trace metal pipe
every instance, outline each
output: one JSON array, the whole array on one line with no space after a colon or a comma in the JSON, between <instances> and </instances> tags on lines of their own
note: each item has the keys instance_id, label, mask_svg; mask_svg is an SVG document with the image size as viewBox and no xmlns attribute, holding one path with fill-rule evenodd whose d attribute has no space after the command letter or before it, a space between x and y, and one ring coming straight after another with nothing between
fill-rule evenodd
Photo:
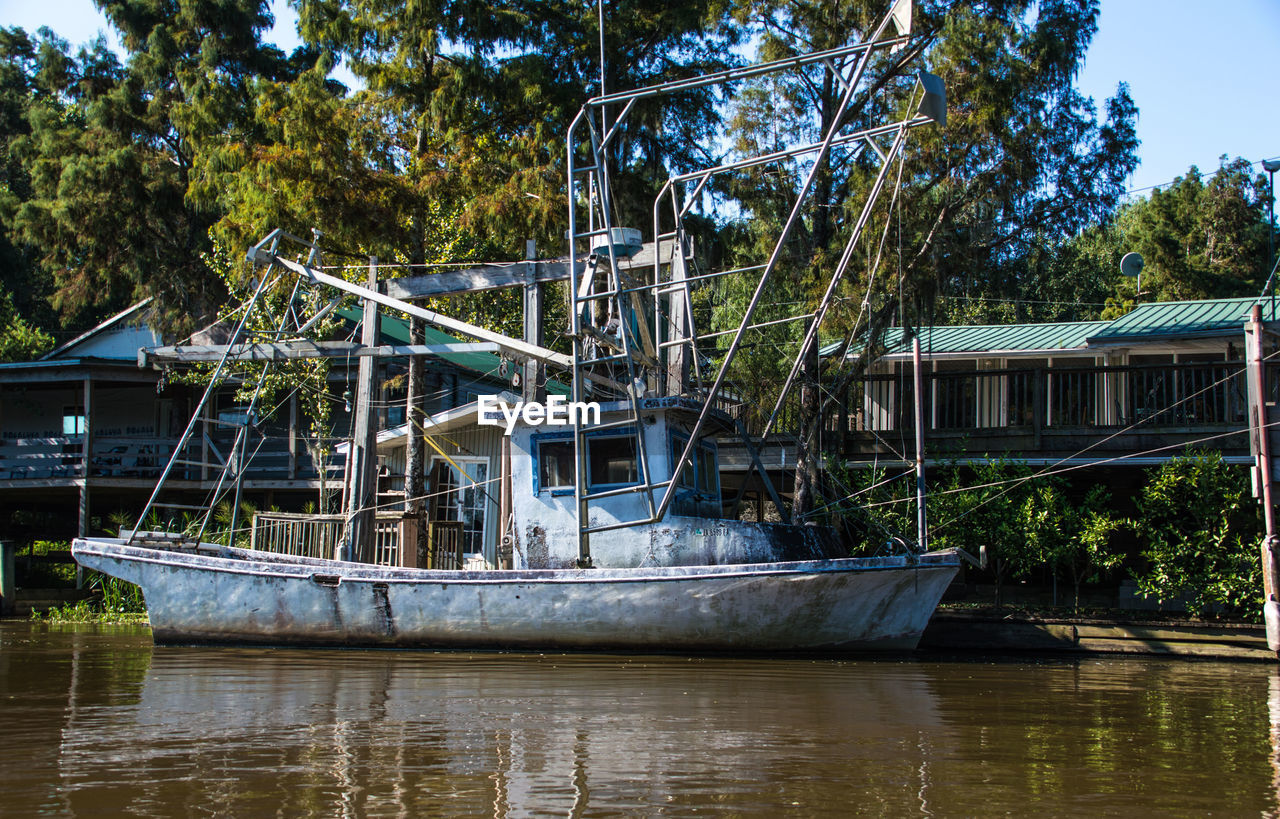
<instances>
[{"instance_id":1,"label":"metal pipe","mask_svg":"<svg viewBox=\"0 0 1280 819\"><path fill-rule=\"evenodd\" d=\"M748 330L756 329L808 319L814 317L815 313L807 313L781 319L753 324L746 328ZM735 330L727 330L701 335L701 339L710 339L738 332Z\"/></svg>"},{"instance_id":2,"label":"metal pipe","mask_svg":"<svg viewBox=\"0 0 1280 819\"><path fill-rule=\"evenodd\" d=\"M927 551L928 547L925 495L924 429L923 410L923 379L920 341L917 334L913 339L914 388L915 392L914 411L916 456L915 460L918 544L921 551Z\"/></svg>"},{"instance_id":3,"label":"metal pipe","mask_svg":"<svg viewBox=\"0 0 1280 819\"><path fill-rule=\"evenodd\" d=\"M821 149L823 143L811 143L806 145L767 154L757 155L733 162L671 177L671 182L676 183L685 182L704 177L758 166L814 152ZM844 135L833 140L832 147L863 141L894 132L905 124L909 127L929 123L934 121L922 115L917 115L907 120L867 129Z\"/></svg>"},{"instance_id":4,"label":"metal pipe","mask_svg":"<svg viewBox=\"0 0 1280 819\"><path fill-rule=\"evenodd\" d=\"M1275 215L1274 174L1280 168L1280 161L1263 162L1263 167L1269 173L1270 227L1268 235L1268 257L1267 266L1270 274L1273 275L1275 263L1274 249ZM1274 283L1271 288L1271 320L1276 320L1276 303ZM1270 275L1268 281L1272 281Z\"/></svg>"},{"instance_id":5,"label":"metal pipe","mask_svg":"<svg viewBox=\"0 0 1280 819\"><path fill-rule=\"evenodd\" d=\"M711 85L756 77L784 70L798 68L833 58L868 53L875 48L892 48L910 43L910 34L886 39L877 39L884 31L890 19L886 17L871 37L858 44L745 67L716 72L699 77L669 82L589 99L585 105L592 108L636 98L644 98ZM850 79L849 87L855 89L859 78Z\"/></svg>"},{"instance_id":6,"label":"metal pipe","mask_svg":"<svg viewBox=\"0 0 1280 819\"><path fill-rule=\"evenodd\" d=\"M131 544L153 506L176 461L189 439L202 413L210 398L228 359L228 355L224 353L209 381L209 386L198 403L187 426L140 515L138 521L126 542ZM237 342L245 326L249 315L266 289L271 278L269 269L264 272L261 280L229 341L228 350ZM278 234L274 232L257 247ZM273 242L279 242L277 237ZM274 251L275 244L271 246Z\"/></svg>"},{"instance_id":7,"label":"metal pipe","mask_svg":"<svg viewBox=\"0 0 1280 819\"><path fill-rule=\"evenodd\" d=\"M807 331L799 352L781 389L774 409L761 434L761 447L766 441L783 406L788 392L793 384L809 346L816 342L817 330L829 308L837 286L850 264L855 246L865 226L894 159L904 143L908 127L904 123L882 165L831 280L815 314L815 318Z\"/></svg>"}]
</instances>

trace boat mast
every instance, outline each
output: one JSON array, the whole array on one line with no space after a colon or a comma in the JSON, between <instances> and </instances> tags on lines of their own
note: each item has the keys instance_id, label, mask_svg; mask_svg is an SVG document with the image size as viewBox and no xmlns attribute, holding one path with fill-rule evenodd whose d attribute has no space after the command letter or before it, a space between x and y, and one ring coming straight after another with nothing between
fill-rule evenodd
<instances>
[{"instance_id":1,"label":"boat mast","mask_svg":"<svg viewBox=\"0 0 1280 819\"><path fill-rule=\"evenodd\" d=\"M861 91L875 92L860 88L874 51L899 49L911 43L911 0L897 0L878 25L858 44L592 98L568 128L568 198L570 256L575 258L584 243L593 258L571 289L571 336L574 341L574 400L585 400L587 379L609 375L627 387L619 396L637 412L646 391L674 390L702 405L687 442L669 467L673 476L689 464L713 414L732 361L750 331L779 321L753 323L753 316L785 254L789 239L800 220L819 168L836 145L860 145L873 151L882 166L816 312L783 320L813 319L762 437L761 446L775 424L805 351L816 345L818 328L852 259L854 247L870 218L890 165L901 151L910 128L945 121L945 92L939 79L922 72L917 88L924 88L916 106L896 122L846 133L846 123L837 117L819 142L673 177L658 197L671 196L674 225L664 232L656 201L653 240L660 252L669 241L675 258L683 255L683 218L713 175L802 157L812 165L765 265L688 277L682 265L672 264L671 278L665 282L656 267L651 281L639 281L634 270L619 271L618 261L626 241L624 231L614 226L605 149L639 100L796 70L818 64L838 66L842 110L848 110ZM676 495L676 480L651 481L646 475L643 435L636 438L640 485L593 495L588 492L583 431L575 432L578 465L575 496L579 528L580 562L588 562L590 534L662 520ZM703 366L689 312L689 287L693 282L733 273L760 276L738 328L701 337L732 336L727 351L722 354L710 386L704 384ZM625 491L645 494L650 514L600 525L590 524L592 500ZM597 132L595 110L618 109ZM675 337L666 341L650 338L651 326ZM695 389L687 390L684 373L692 368ZM753 458L743 481L761 468ZM675 307L669 314L663 310L663 294ZM687 186L692 189L687 202L679 201ZM642 297L653 313L637 308ZM627 419L607 425L627 426Z\"/></svg>"}]
</instances>

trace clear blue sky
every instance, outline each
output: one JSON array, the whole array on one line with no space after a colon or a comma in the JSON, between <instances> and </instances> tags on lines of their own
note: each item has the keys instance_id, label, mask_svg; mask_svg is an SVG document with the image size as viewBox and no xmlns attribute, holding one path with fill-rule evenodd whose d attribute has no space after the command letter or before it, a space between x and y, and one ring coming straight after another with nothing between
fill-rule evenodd
<instances>
[{"instance_id":1,"label":"clear blue sky","mask_svg":"<svg viewBox=\"0 0 1280 819\"><path fill-rule=\"evenodd\" d=\"M1103 0L1099 28L1080 79L1081 91L1094 98L1099 108L1121 81L1128 82L1139 112L1140 164L1129 185L1137 191L1169 182L1193 165L1211 173L1222 154L1255 161L1280 156L1280 0ZM0 25L17 25L33 30L45 24L76 45L91 39L99 30L111 37L110 28L90 0L0 0ZM272 4L282 10L272 39L287 47L298 42L292 29L294 14L279 0Z\"/></svg>"}]
</instances>

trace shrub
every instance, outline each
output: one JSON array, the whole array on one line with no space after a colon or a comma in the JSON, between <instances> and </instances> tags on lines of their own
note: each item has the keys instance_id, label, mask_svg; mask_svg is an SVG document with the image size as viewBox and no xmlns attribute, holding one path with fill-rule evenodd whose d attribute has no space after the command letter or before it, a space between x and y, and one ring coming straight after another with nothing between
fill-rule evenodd
<instances>
[{"instance_id":1,"label":"shrub","mask_svg":"<svg viewBox=\"0 0 1280 819\"><path fill-rule=\"evenodd\" d=\"M1218 452L1198 452L1175 458L1155 472L1137 500L1138 514L1133 526L1148 567L1135 578L1141 592L1162 601L1184 596L1190 614L1198 617L1215 605L1228 613L1258 616L1261 599L1261 565L1259 547L1262 535L1259 506L1250 496L1246 469L1226 465Z\"/></svg>"}]
</instances>

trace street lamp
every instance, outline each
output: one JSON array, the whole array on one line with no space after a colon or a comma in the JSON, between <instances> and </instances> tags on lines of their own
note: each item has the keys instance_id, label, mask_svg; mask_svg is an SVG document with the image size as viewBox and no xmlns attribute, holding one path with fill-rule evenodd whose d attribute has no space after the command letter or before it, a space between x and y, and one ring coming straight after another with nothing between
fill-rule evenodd
<instances>
[{"instance_id":1,"label":"street lamp","mask_svg":"<svg viewBox=\"0 0 1280 819\"><path fill-rule=\"evenodd\" d=\"M1280 171L1280 157L1262 161L1262 167L1269 174L1270 224L1268 258L1268 274L1274 263L1275 204L1274 179L1275 172Z\"/></svg>"}]
</instances>

